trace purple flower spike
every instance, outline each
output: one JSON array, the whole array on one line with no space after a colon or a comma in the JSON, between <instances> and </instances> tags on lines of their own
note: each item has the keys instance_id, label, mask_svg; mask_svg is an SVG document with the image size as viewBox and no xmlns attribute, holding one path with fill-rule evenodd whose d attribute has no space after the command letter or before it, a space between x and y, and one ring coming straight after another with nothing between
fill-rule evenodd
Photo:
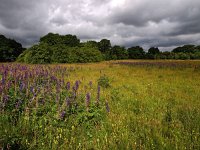
<instances>
[{"instance_id":1,"label":"purple flower spike","mask_svg":"<svg viewBox=\"0 0 200 150\"><path fill-rule=\"evenodd\" d=\"M109 105L108 106L108 101L105 102L106 108L106 110L109 114L110 110Z\"/></svg>"},{"instance_id":2,"label":"purple flower spike","mask_svg":"<svg viewBox=\"0 0 200 150\"><path fill-rule=\"evenodd\" d=\"M20 100L16 103L15 108L18 109L22 103L22 101Z\"/></svg>"},{"instance_id":3,"label":"purple flower spike","mask_svg":"<svg viewBox=\"0 0 200 150\"><path fill-rule=\"evenodd\" d=\"M5 80L4 74L2 77L2 85L5 85L6 81Z\"/></svg>"},{"instance_id":4,"label":"purple flower spike","mask_svg":"<svg viewBox=\"0 0 200 150\"><path fill-rule=\"evenodd\" d=\"M69 92L70 88L70 82L67 82L66 87L66 88Z\"/></svg>"},{"instance_id":5,"label":"purple flower spike","mask_svg":"<svg viewBox=\"0 0 200 150\"><path fill-rule=\"evenodd\" d=\"M66 100L66 106L69 107L70 107L71 103L69 97L67 97Z\"/></svg>"},{"instance_id":6,"label":"purple flower spike","mask_svg":"<svg viewBox=\"0 0 200 150\"><path fill-rule=\"evenodd\" d=\"M34 93L34 89L35 88L31 87L30 88L31 93Z\"/></svg>"},{"instance_id":7,"label":"purple flower spike","mask_svg":"<svg viewBox=\"0 0 200 150\"><path fill-rule=\"evenodd\" d=\"M3 103L6 104L7 104L8 100L9 100L8 95L4 95L3 98Z\"/></svg>"},{"instance_id":8,"label":"purple flower spike","mask_svg":"<svg viewBox=\"0 0 200 150\"><path fill-rule=\"evenodd\" d=\"M66 111L62 111L60 115L60 118L63 119L64 119L65 115L66 115Z\"/></svg>"},{"instance_id":9,"label":"purple flower spike","mask_svg":"<svg viewBox=\"0 0 200 150\"><path fill-rule=\"evenodd\" d=\"M89 108L91 97L90 93L87 93L86 96L86 100L85 101L87 110L88 112Z\"/></svg>"},{"instance_id":10,"label":"purple flower spike","mask_svg":"<svg viewBox=\"0 0 200 150\"><path fill-rule=\"evenodd\" d=\"M96 99L97 106L99 104L100 96L100 86L98 84L97 93L97 101Z\"/></svg>"},{"instance_id":11,"label":"purple flower spike","mask_svg":"<svg viewBox=\"0 0 200 150\"><path fill-rule=\"evenodd\" d=\"M81 83L77 80L75 83L74 88L75 91L77 91L79 87L79 83Z\"/></svg>"},{"instance_id":12,"label":"purple flower spike","mask_svg":"<svg viewBox=\"0 0 200 150\"><path fill-rule=\"evenodd\" d=\"M90 88L92 88L92 81L90 81L89 84Z\"/></svg>"},{"instance_id":13,"label":"purple flower spike","mask_svg":"<svg viewBox=\"0 0 200 150\"><path fill-rule=\"evenodd\" d=\"M0 94L2 94L3 90L2 86L1 88L0 86Z\"/></svg>"},{"instance_id":14,"label":"purple flower spike","mask_svg":"<svg viewBox=\"0 0 200 150\"><path fill-rule=\"evenodd\" d=\"M21 92L24 88L24 83L21 83L20 86L20 90Z\"/></svg>"}]
</instances>

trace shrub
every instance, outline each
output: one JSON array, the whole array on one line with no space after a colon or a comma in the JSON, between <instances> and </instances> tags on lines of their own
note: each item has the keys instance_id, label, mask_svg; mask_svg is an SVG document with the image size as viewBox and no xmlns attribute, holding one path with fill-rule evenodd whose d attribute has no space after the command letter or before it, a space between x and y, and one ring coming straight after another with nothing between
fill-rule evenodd
<instances>
[{"instance_id":1,"label":"shrub","mask_svg":"<svg viewBox=\"0 0 200 150\"><path fill-rule=\"evenodd\" d=\"M104 88L106 88L110 87L110 82L109 78L105 75L101 76L98 80L98 85L99 85Z\"/></svg>"},{"instance_id":2,"label":"shrub","mask_svg":"<svg viewBox=\"0 0 200 150\"><path fill-rule=\"evenodd\" d=\"M103 60L102 54L101 53L97 48L85 47L80 47L75 48L73 53L75 53L76 57L76 62L80 63L93 62L98 62Z\"/></svg>"}]
</instances>

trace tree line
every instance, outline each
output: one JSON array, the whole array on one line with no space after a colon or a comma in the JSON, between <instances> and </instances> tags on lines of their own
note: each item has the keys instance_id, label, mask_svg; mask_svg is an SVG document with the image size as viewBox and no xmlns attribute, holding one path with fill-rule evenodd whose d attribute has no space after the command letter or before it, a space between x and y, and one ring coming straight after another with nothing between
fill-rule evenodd
<instances>
[{"instance_id":1,"label":"tree line","mask_svg":"<svg viewBox=\"0 0 200 150\"><path fill-rule=\"evenodd\" d=\"M76 35L70 35L72 34L65 35L61 35L52 33L48 33L48 34L40 38L39 43L32 46L30 48L24 49L21 44L13 40L9 39L2 35L0 35L0 61L13 61L29 63L35 64L40 63L38 64L51 63L76 63L97 62L107 60L133 59L200 59L200 46L192 45L185 45L174 49L170 52L166 51L164 52L160 51L158 47L153 47L149 48L147 52L140 46L135 46L128 48L121 46L117 45L111 46L111 42L107 39L103 39L98 42L94 41L80 42Z\"/></svg>"}]
</instances>

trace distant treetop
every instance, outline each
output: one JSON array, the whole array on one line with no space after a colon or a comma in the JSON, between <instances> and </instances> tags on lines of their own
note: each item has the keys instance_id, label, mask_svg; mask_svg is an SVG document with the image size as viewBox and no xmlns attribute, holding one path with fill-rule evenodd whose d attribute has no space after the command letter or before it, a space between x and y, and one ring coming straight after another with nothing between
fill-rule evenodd
<instances>
[{"instance_id":1,"label":"distant treetop","mask_svg":"<svg viewBox=\"0 0 200 150\"><path fill-rule=\"evenodd\" d=\"M18 56L22 53L24 49L23 49L21 44L12 39L9 39L4 36L5 35L0 35L0 62L13 61L15 61Z\"/></svg>"},{"instance_id":2,"label":"distant treetop","mask_svg":"<svg viewBox=\"0 0 200 150\"><path fill-rule=\"evenodd\" d=\"M48 34L40 38L40 42L42 42L47 43L47 44L52 46L53 45L57 45L61 44L72 47L79 46L80 42L80 40L75 36L77 35L70 35L72 34L65 35L61 35L52 33L48 33Z\"/></svg>"}]
</instances>

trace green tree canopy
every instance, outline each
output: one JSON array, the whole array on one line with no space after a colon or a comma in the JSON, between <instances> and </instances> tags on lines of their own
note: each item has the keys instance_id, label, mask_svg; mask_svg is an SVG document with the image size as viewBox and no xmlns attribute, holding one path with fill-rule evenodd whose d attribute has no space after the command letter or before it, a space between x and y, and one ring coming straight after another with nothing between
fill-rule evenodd
<instances>
[{"instance_id":1,"label":"green tree canopy","mask_svg":"<svg viewBox=\"0 0 200 150\"><path fill-rule=\"evenodd\" d=\"M51 46L46 43L43 43L43 42L38 45L35 45L25 51L18 57L18 62L22 62L34 64L38 64L55 63L78 63L97 62L102 61L102 55L100 51L96 48L84 46L82 47L70 47L63 44L55 45Z\"/></svg>"},{"instance_id":2,"label":"green tree canopy","mask_svg":"<svg viewBox=\"0 0 200 150\"><path fill-rule=\"evenodd\" d=\"M34 64L40 64L51 63L51 57L53 53L52 52L52 48L46 43L41 43L38 45L34 45L30 48L25 51L18 57L18 61L21 62L29 63Z\"/></svg>"},{"instance_id":3,"label":"green tree canopy","mask_svg":"<svg viewBox=\"0 0 200 150\"><path fill-rule=\"evenodd\" d=\"M97 48L98 50L98 42L94 41L88 41L80 44L82 45L80 46L84 47Z\"/></svg>"},{"instance_id":4,"label":"green tree canopy","mask_svg":"<svg viewBox=\"0 0 200 150\"><path fill-rule=\"evenodd\" d=\"M16 58L22 53L24 49L23 50L22 45L14 40L6 38L4 35L0 35L0 59L1 63L3 60L3 62L10 61L15 61Z\"/></svg>"},{"instance_id":5,"label":"green tree canopy","mask_svg":"<svg viewBox=\"0 0 200 150\"><path fill-rule=\"evenodd\" d=\"M156 47L152 47L148 50L148 54L150 54L155 55L160 53L160 50Z\"/></svg>"},{"instance_id":6,"label":"green tree canopy","mask_svg":"<svg viewBox=\"0 0 200 150\"><path fill-rule=\"evenodd\" d=\"M128 54L127 50L123 47L116 45L114 46L113 46L110 52L110 55L111 59L127 59L128 58Z\"/></svg>"},{"instance_id":7,"label":"green tree canopy","mask_svg":"<svg viewBox=\"0 0 200 150\"><path fill-rule=\"evenodd\" d=\"M172 52L177 53L191 53L200 52L200 50L199 46L191 45L185 45L181 47L178 47L172 50Z\"/></svg>"},{"instance_id":8,"label":"green tree canopy","mask_svg":"<svg viewBox=\"0 0 200 150\"><path fill-rule=\"evenodd\" d=\"M80 42L80 40L74 35L69 34L67 35L61 35L52 33L48 33L48 34L40 38L40 42L42 42L47 43L47 44L52 46L53 45L57 45L61 44L71 47L79 46Z\"/></svg>"},{"instance_id":9,"label":"green tree canopy","mask_svg":"<svg viewBox=\"0 0 200 150\"><path fill-rule=\"evenodd\" d=\"M156 56L160 54L160 50L156 47L151 47L150 49L149 47L148 53L147 51L146 57L150 59L155 59L158 57Z\"/></svg>"},{"instance_id":10,"label":"green tree canopy","mask_svg":"<svg viewBox=\"0 0 200 150\"><path fill-rule=\"evenodd\" d=\"M110 40L104 39L102 39L98 44L99 51L103 52L101 53L105 53L109 51L110 51L111 47L111 45Z\"/></svg>"},{"instance_id":11,"label":"green tree canopy","mask_svg":"<svg viewBox=\"0 0 200 150\"><path fill-rule=\"evenodd\" d=\"M144 58L145 54L145 52L142 47L138 46L136 46L134 47L128 48L128 52L130 60L131 59L140 59Z\"/></svg>"}]
</instances>

